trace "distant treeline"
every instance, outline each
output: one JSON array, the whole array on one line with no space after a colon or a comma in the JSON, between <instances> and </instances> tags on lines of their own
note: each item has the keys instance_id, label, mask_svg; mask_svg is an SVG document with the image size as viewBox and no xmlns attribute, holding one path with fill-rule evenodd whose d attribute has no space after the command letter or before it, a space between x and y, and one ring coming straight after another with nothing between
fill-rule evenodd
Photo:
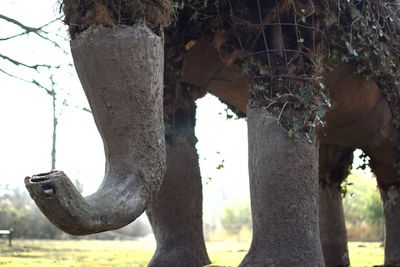
<instances>
[{"instance_id":1,"label":"distant treeline","mask_svg":"<svg viewBox=\"0 0 400 267\"><path fill-rule=\"evenodd\" d=\"M384 221L382 204L379 193L377 188L375 179L369 178L365 178L356 174L351 174L343 184L343 189L347 192L343 199L343 204L347 229L348 241L383 241L384 235ZM240 201L234 201L225 206L220 218L222 226L227 233L237 235L243 227L251 229L251 215L249 203L244 204L242 200Z\"/></svg>"},{"instance_id":2,"label":"distant treeline","mask_svg":"<svg viewBox=\"0 0 400 267\"><path fill-rule=\"evenodd\" d=\"M347 229L348 237L350 241L383 241L383 213L381 200L374 180L361 177L353 174L348 179L346 183L346 189L347 193L343 200ZM15 237L19 238L34 239L65 239L78 238L66 234L54 227L42 214L33 202L26 191L8 186L0 185L0 229L4 229L15 228ZM225 205L217 220L220 221L221 225L228 234L237 235L243 228L248 229L252 229L251 216L249 203L242 200L237 200ZM90 239L131 239L148 235L151 231L149 224L142 218L135 222L119 230L79 238ZM214 221L209 222L206 217L204 221L206 235L215 235L216 228ZM82 189L82 185L77 184L77 187ZM203 213L207 213L206 209Z\"/></svg>"},{"instance_id":3,"label":"distant treeline","mask_svg":"<svg viewBox=\"0 0 400 267\"><path fill-rule=\"evenodd\" d=\"M377 187L375 178L365 178L359 175L353 174L348 177L345 183L347 183L346 194L343 200L343 204L347 228L347 233L349 241L383 241L384 237L384 221L382 201L381 200L379 191Z\"/></svg>"},{"instance_id":4,"label":"distant treeline","mask_svg":"<svg viewBox=\"0 0 400 267\"><path fill-rule=\"evenodd\" d=\"M0 185L0 230L12 228L14 229L14 235L16 238L35 239L77 239L82 237L76 237L66 234L59 230L48 221L36 206L29 196L29 194L23 190L6 185ZM87 236L82 238L89 239L129 239L146 236L151 232L149 225L142 219L139 220L119 230Z\"/></svg>"}]
</instances>

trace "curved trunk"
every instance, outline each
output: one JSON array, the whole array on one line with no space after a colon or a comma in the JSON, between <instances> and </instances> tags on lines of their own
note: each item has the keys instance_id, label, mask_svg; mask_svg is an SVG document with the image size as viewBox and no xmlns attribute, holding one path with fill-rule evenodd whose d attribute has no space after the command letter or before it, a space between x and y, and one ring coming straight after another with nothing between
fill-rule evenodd
<instances>
[{"instance_id":1,"label":"curved trunk","mask_svg":"<svg viewBox=\"0 0 400 267\"><path fill-rule=\"evenodd\" d=\"M384 266L400 266L400 206L400 190L398 186L392 186L385 188L380 188L381 196L383 201L383 205L385 221L385 255Z\"/></svg>"},{"instance_id":2,"label":"curved trunk","mask_svg":"<svg viewBox=\"0 0 400 267\"><path fill-rule=\"evenodd\" d=\"M253 226L253 238L250 250L240 266L300 266L324 266L321 246L319 238L318 211L318 148L315 144L310 144L302 137L296 141L289 139L287 131L279 125L274 117L263 108L256 108L248 106L249 167L251 200Z\"/></svg>"},{"instance_id":3,"label":"curved trunk","mask_svg":"<svg viewBox=\"0 0 400 267\"><path fill-rule=\"evenodd\" d=\"M35 202L51 222L66 233L77 235L90 234L119 228L130 223L142 213L158 191L165 171L165 151L163 113L162 107L163 87L163 40L152 32L144 25L136 25L130 26L115 26L111 29L100 26L90 28L71 42L72 53L77 71L94 116L95 122L103 140L106 157L105 176L102 184L96 193L85 198L79 193L65 174L57 171L25 178L26 186Z\"/></svg>"},{"instance_id":4,"label":"curved trunk","mask_svg":"<svg viewBox=\"0 0 400 267\"><path fill-rule=\"evenodd\" d=\"M347 242L347 235L342 202L341 189L339 184L321 184L320 186L319 203L320 235L326 267L341 267L350 266Z\"/></svg>"}]
</instances>

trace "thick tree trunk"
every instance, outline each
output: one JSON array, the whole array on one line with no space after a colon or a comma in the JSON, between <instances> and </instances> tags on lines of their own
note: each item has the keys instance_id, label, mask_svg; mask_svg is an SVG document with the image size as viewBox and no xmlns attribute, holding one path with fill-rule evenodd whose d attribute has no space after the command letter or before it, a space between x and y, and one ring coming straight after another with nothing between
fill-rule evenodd
<instances>
[{"instance_id":1,"label":"thick tree trunk","mask_svg":"<svg viewBox=\"0 0 400 267\"><path fill-rule=\"evenodd\" d=\"M347 243L347 235L343 211L341 191L340 185L336 184L320 184L319 204L320 235L326 267L341 267L350 265Z\"/></svg>"},{"instance_id":2,"label":"thick tree trunk","mask_svg":"<svg viewBox=\"0 0 400 267\"><path fill-rule=\"evenodd\" d=\"M248 106L249 165L251 201L253 225L253 238L250 250L240 266L279 266L296 267L324 266L322 251L319 236L318 211L318 147L314 144L310 144L302 137L296 141L289 139L288 134L277 122L275 118L263 108L256 108Z\"/></svg>"},{"instance_id":3,"label":"thick tree trunk","mask_svg":"<svg viewBox=\"0 0 400 267\"><path fill-rule=\"evenodd\" d=\"M166 132L165 136L167 147L167 170L159 194L147 211L157 243L157 249L148 266L153 267L171 267L202 266L210 263L206 250L203 233L202 208L202 186L197 151L195 147L197 140L195 136L195 124L196 106L188 87L181 83L182 62L185 51L183 38L174 28L170 28L165 31L164 99L164 120Z\"/></svg>"},{"instance_id":4,"label":"thick tree trunk","mask_svg":"<svg viewBox=\"0 0 400 267\"><path fill-rule=\"evenodd\" d=\"M167 146L167 169L163 184L157 198L147 212L149 218L157 241L157 249L149 265L152 267L171 267L202 266L210 263L206 250L203 234L202 223L202 187L197 152L195 146L186 140L181 140Z\"/></svg>"},{"instance_id":5,"label":"thick tree trunk","mask_svg":"<svg viewBox=\"0 0 400 267\"><path fill-rule=\"evenodd\" d=\"M93 26L70 43L76 69L93 113L94 119L103 141L106 160L104 180L97 192L85 198L78 192L72 182L63 172L55 171L25 178L25 185L38 206L51 222L66 233L77 235L83 235L121 228L130 223L142 214L159 190L165 170L165 147L162 102L164 55L162 38L156 35L146 26L141 23L130 26L115 26L111 29L100 26Z\"/></svg>"},{"instance_id":6,"label":"thick tree trunk","mask_svg":"<svg viewBox=\"0 0 400 267\"><path fill-rule=\"evenodd\" d=\"M347 243L347 234L342 203L341 188L341 183L349 175L350 169L353 159L353 153L354 149L352 148L329 144L320 144L319 155L319 168L320 190L319 208L320 230L320 235L326 267L349 266L349 259Z\"/></svg>"},{"instance_id":7,"label":"thick tree trunk","mask_svg":"<svg viewBox=\"0 0 400 267\"><path fill-rule=\"evenodd\" d=\"M385 258L384 262L385 266L400 266L400 188L397 186L391 186L387 188L380 188L381 196L383 203L385 222Z\"/></svg>"}]
</instances>

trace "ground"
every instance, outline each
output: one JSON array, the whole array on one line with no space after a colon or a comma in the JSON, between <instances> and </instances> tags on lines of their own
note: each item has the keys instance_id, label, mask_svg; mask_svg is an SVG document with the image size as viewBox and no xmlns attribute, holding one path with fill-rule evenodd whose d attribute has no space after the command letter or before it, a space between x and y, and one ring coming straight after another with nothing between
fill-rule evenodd
<instances>
[{"instance_id":1,"label":"ground","mask_svg":"<svg viewBox=\"0 0 400 267\"><path fill-rule=\"evenodd\" d=\"M8 247L5 239L0 240L0 266L9 267L42 267L47 266L68 267L72 266L77 267L99 267L114 266L125 267L138 266L136 267L146 266L152 255L155 248L155 242L151 240L133 241L108 241L86 240L61 241L37 240L13 240L13 247ZM245 242L232 243L234 242L208 242L207 246L210 257L214 263L223 264L226 266L237 266L245 254L249 244ZM383 248L380 243L372 242L350 242L349 247L352 267L370 266L383 263Z\"/></svg>"}]
</instances>

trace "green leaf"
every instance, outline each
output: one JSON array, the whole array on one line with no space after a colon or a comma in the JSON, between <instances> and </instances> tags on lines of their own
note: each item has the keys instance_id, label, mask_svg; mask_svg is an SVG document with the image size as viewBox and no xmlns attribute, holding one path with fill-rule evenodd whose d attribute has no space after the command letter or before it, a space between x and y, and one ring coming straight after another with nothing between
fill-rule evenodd
<instances>
[{"instance_id":1,"label":"green leaf","mask_svg":"<svg viewBox=\"0 0 400 267\"><path fill-rule=\"evenodd\" d=\"M263 75L270 75L270 71L269 68L265 67L264 67L260 69L260 74Z\"/></svg>"},{"instance_id":2,"label":"green leaf","mask_svg":"<svg viewBox=\"0 0 400 267\"><path fill-rule=\"evenodd\" d=\"M307 142L311 144L312 142L312 135L308 132L305 133L305 134L307 141Z\"/></svg>"},{"instance_id":3,"label":"green leaf","mask_svg":"<svg viewBox=\"0 0 400 267\"><path fill-rule=\"evenodd\" d=\"M358 54L357 52L348 41L345 42L345 43L348 50L350 54L356 56L357 58Z\"/></svg>"},{"instance_id":4,"label":"green leaf","mask_svg":"<svg viewBox=\"0 0 400 267\"><path fill-rule=\"evenodd\" d=\"M264 86L260 84L253 84L252 86L252 90L256 92L259 92L264 90Z\"/></svg>"},{"instance_id":5,"label":"green leaf","mask_svg":"<svg viewBox=\"0 0 400 267\"><path fill-rule=\"evenodd\" d=\"M291 128L288 132L288 136L291 140L294 136L294 132Z\"/></svg>"},{"instance_id":6,"label":"green leaf","mask_svg":"<svg viewBox=\"0 0 400 267\"><path fill-rule=\"evenodd\" d=\"M244 62L241 67L242 67L242 71L247 75L249 75L251 69L249 63L245 62Z\"/></svg>"},{"instance_id":7,"label":"green leaf","mask_svg":"<svg viewBox=\"0 0 400 267\"><path fill-rule=\"evenodd\" d=\"M351 18L354 20L361 16L362 15L360 11L355 7L352 7L351 12Z\"/></svg>"},{"instance_id":8,"label":"green leaf","mask_svg":"<svg viewBox=\"0 0 400 267\"><path fill-rule=\"evenodd\" d=\"M326 110L322 109L321 109L317 112L317 116L321 118L325 116L326 114Z\"/></svg>"},{"instance_id":9,"label":"green leaf","mask_svg":"<svg viewBox=\"0 0 400 267\"><path fill-rule=\"evenodd\" d=\"M218 165L217 165L216 169L219 170L223 169L224 167L224 160L222 160L222 162Z\"/></svg>"}]
</instances>

